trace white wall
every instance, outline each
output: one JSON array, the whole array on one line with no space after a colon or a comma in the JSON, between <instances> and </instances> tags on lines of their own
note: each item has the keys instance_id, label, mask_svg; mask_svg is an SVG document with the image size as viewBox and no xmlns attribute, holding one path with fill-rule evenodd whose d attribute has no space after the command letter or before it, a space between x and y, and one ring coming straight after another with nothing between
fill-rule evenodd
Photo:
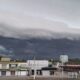
<instances>
[{"instance_id":1,"label":"white wall","mask_svg":"<svg viewBox=\"0 0 80 80\"><path fill-rule=\"evenodd\" d=\"M0 72L0 77L1 75L1 70Z\"/></svg>"},{"instance_id":2,"label":"white wall","mask_svg":"<svg viewBox=\"0 0 80 80\"><path fill-rule=\"evenodd\" d=\"M42 76L50 76L50 71L44 71L46 70L42 71Z\"/></svg>"},{"instance_id":3,"label":"white wall","mask_svg":"<svg viewBox=\"0 0 80 80\"><path fill-rule=\"evenodd\" d=\"M10 71L6 71L6 76L11 76L11 75Z\"/></svg>"},{"instance_id":4,"label":"white wall","mask_svg":"<svg viewBox=\"0 0 80 80\"><path fill-rule=\"evenodd\" d=\"M32 69L41 69L43 67L48 67L49 62L47 61L49 60L34 60L36 61L32 60L28 60L27 62L28 66Z\"/></svg>"},{"instance_id":5,"label":"white wall","mask_svg":"<svg viewBox=\"0 0 80 80\"><path fill-rule=\"evenodd\" d=\"M26 71L21 71L21 76L26 76L26 74L27 76Z\"/></svg>"},{"instance_id":6,"label":"white wall","mask_svg":"<svg viewBox=\"0 0 80 80\"><path fill-rule=\"evenodd\" d=\"M78 77L78 73L76 72L68 72L68 78L77 78Z\"/></svg>"},{"instance_id":7,"label":"white wall","mask_svg":"<svg viewBox=\"0 0 80 80\"><path fill-rule=\"evenodd\" d=\"M20 74L21 76L20 71L16 71L15 74L16 76L20 76Z\"/></svg>"},{"instance_id":8,"label":"white wall","mask_svg":"<svg viewBox=\"0 0 80 80\"><path fill-rule=\"evenodd\" d=\"M6 67L6 69L9 69L9 64L7 64Z\"/></svg>"},{"instance_id":9,"label":"white wall","mask_svg":"<svg viewBox=\"0 0 80 80\"><path fill-rule=\"evenodd\" d=\"M28 72L26 71L16 71L15 75L18 76L27 76L28 74Z\"/></svg>"}]
</instances>

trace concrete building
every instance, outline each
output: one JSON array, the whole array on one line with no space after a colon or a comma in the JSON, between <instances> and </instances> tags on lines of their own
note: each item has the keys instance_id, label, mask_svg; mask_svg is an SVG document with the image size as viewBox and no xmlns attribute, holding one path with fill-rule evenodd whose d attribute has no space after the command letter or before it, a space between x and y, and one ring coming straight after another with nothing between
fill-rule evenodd
<instances>
[{"instance_id":1,"label":"concrete building","mask_svg":"<svg viewBox=\"0 0 80 80\"><path fill-rule=\"evenodd\" d=\"M28 74L27 62L0 62L0 76L27 76Z\"/></svg>"},{"instance_id":2,"label":"concrete building","mask_svg":"<svg viewBox=\"0 0 80 80\"><path fill-rule=\"evenodd\" d=\"M48 60L29 60L27 62L29 68L30 66L31 72L30 70L30 75L42 75L42 68L44 67L48 67L48 63L49 65Z\"/></svg>"},{"instance_id":3,"label":"concrete building","mask_svg":"<svg viewBox=\"0 0 80 80\"><path fill-rule=\"evenodd\" d=\"M7 59L2 59L4 60L0 61L0 76L31 76L35 74L38 76L41 75L45 76L44 75L46 76L47 75L50 75L50 70L44 70L42 69L49 66L49 64L48 60L34 60L36 61L32 60L28 60L27 62L22 62L10 61L8 58L6 62L5 60ZM46 73L46 75L44 74Z\"/></svg>"},{"instance_id":4,"label":"concrete building","mask_svg":"<svg viewBox=\"0 0 80 80\"><path fill-rule=\"evenodd\" d=\"M59 67L63 68L63 72L66 73L67 77L70 78L77 78L79 74L80 69L80 65L72 64L67 64Z\"/></svg>"},{"instance_id":5,"label":"concrete building","mask_svg":"<svg viewBox=\"0 0 80 80\"><path fill-rule=\"evenodd\" d=\"M48 60L29 60L27 61L28 67L30 67L32 69L40 69L44 67L48 67L49 63Z\"/></svg>"},{"instance_id":6,"label":"concrete building","mask_svg":"<svg viewBox=\"0 0 80 80\"><path fill-rule=\"evenodd\" d=\"M47 60L28 60L27 62L29 68L30 66L31 72L30 70L30 75L34 75L34 74L37 76L41 75L42 76L49 76L54 75L54 70L57 70L57 68L55 68L49 67L49 61ZM36 73L37 74L35 74L35 73Z\"/></svg>"},{"instance_id":7,"label":"concrete building","mask_svg":"<svg viewBox=\"0 0 80 80\"><path fill-rule=\"evenodd\" d=\"M11 58L6 57L2 57L1 56L0 61L6 61L6 62L11 60Z\"/></svg>"},{"instance_id":8,"label":"concrete building","mask_svg":"<svg viewBox=\"0 0 80 80\"><path fill-rule=\"evenodd\" d=\"M48 76L46 77L50 76L53 76L55 71L57 71L57 68L55 67L45 67L43 68L42 69L42 76Z\"/></svg>"}]
</instances>

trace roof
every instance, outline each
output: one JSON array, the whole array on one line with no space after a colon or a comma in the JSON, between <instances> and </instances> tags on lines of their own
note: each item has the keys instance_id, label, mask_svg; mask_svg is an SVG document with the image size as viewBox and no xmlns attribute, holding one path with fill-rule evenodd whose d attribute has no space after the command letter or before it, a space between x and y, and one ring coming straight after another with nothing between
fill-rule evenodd
<instances>
[{"instance_id":1,"label":"roof","mask_svg":"<svg viewBox=\"0 0 80 80\"><path fill-rule=\"evenodd\" d=\"M9 61L0 61L0 64L5 64L3 63L8 64L12 64L23 63L28 63L26 62L21 62Z\"/></svg>"},{"instance_id":2,"label":"roof","mask_svg":"<svg viewBox=\"0 0 80 80\"><path fill-rule=\"evenodd\" d=\"M63 69L64 71L68 71L72 72L79 71L80 69L80 65L63 65L65 66L59 66L64 68Z\"/></svg>"},{"instance_id":3,"label":"roof","mask_svg":"<svg viewBox=\"0 0 80 80\"><path fill-rule=\"evenodd\" d=\"M42 70L57 70L57 68L49 67L46 67L42 68Z\"/></svg>"}]
</instances>

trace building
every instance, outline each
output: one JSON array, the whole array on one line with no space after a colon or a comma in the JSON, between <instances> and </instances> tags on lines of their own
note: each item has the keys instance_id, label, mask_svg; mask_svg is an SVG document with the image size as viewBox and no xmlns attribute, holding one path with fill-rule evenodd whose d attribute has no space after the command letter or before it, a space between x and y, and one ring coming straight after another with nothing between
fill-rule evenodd
<instances>
[{"instance_id":1,"label":"building","mask_svg":"<svg viewBox=\"0 0 80 80\"><path fill-rule=\"evenodd\" d=\"M20 61L15 61L17 60L11 61L11 59L6 57L2 57L0 63L0 76L35 76L33 75L38 76L44 76L48 77L49 76L53 76L55 71L56 71L58 67L54 66L51 66L51 62L50 64L48 60L34 60Z\"/></svg>"},{"instance_id":2,"label":"building","mask_svg":"<svg viewBox=\"0 0 80 80\"><path fill-rule=\"evenodd\" d=\"M55 71L57 71L57 68L55 67L45 67L43 68L42 69L42 75L45 76L53 76Z\"/></svg>"},{"instance_id":3,"label":"building","mask_svg":"<svg viewBox=\"0 0 80 80\"><path fill-rule=\"evenodd\" d=\"M32 75L41 76L50 76L53 72L54 74L53 70L54 72L54 69L50 67L49 68L49 64L48 60L29 60L25 62L23 62L17 61L19 62L14 61L10 61L9 59L5 58L5 60L4 58L1 62L0 60L0 76L34 76ZM6 59L7 59L7 61L5 61Z\"/></svg>"},{"instance_id":4,"label":"building","mask_svg":"<svg viewBox=\"0 0 80 80\"><path fill-rule=\"evenodd\" d=\"M36 75L42 75L42 68L44 67L48 67L48 63L49 65L48 60L28 60L27 62L28 66L31 70L30 71L30 75L34 75L36 73ZM35 72L35 71L36 71L37 72Z\"/></svg>"},{"instance_id":5,"label":"building","mask_svg":"<svg viewBox=\"0 0 80 80\"><path fill-rule=\"evenodd\" d=\"M59 67L63 68L63 70L67 75L68 78L77 78L79 74L80 69L80 65L72 64L67 64Z\"/></svg>"},{"instance_id":6,"label":"building","mask_svg":"<svg viewBox=\"0 0 80 80\"><path fill-rule=\"evenodd\" d=\"M28 71L27 62L0 62L0 76L27 76L28 75Z\"/></svg>"},{"instance_id":7,"label":"building","mask_svg":"<svg viewBox=\"0 0 80 80\"><path fill-rule=\"evenodd\" d=\"M11 58L7 57L3 56L5 57L0 57L0 61L6 62L5 61L7 62L8 60L8 62L11 61Z\"/></svg>"},{"instance_id":8,"label":"building","mask_svg":"<svg viewBox=\"0 0 80 80\"><path fill-rule=\"evenodd\" d=\"M54 75L54 71L58 69L55 67L49 67L49 61L47 60L28 60L27 63L29 68L31 69L30 74L30 75L34 75L35 74L37 76L41 75L42 76L49 76Z\"/></svg>"}]
</instances>

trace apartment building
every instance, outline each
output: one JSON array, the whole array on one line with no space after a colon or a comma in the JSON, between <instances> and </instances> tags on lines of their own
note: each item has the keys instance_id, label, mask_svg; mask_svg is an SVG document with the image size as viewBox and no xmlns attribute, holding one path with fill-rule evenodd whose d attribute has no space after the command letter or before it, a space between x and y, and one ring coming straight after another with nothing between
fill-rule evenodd
<instances>
[{"instance_id":1,"label":"apartment building","mask_svg":"<svg viewBox=\"0 0 80 80\"><path fill-rule=\"evenodd\" d=\"M0 62L0 76L27 76L28 75L28 71L27 62L22 62L10 61L10 59L5 57L3 59L3 56Z\"/></svg>"}]
</instances>

